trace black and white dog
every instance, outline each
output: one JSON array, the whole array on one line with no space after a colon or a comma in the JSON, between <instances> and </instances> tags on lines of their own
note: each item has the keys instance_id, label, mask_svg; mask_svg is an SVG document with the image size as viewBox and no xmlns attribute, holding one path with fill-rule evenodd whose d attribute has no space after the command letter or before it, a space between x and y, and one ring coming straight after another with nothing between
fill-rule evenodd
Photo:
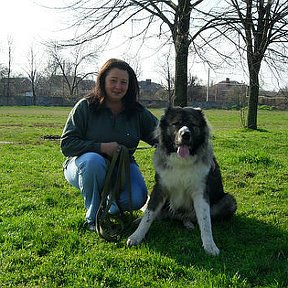
<instances>
[{"instance_id":1,"label":"black and white dog","mask_svg":"<svg viewBox=\"0 0 288 288\"><path fill-rule=\"evenodd\" d=\"M154 186L146 209L137 230L128 238L127 245L131 246L139 244L144 238L150 227L153 221L157 217L167 217L181 219L184 225L189 229L195 228L193 223L198 222L200 229L203 246L207 253L213 255L218 255L220 252L213 239L211 223L211 219L225 219L229 218L233 215L237 208L235 199L230 194L224 193L223 188L221 175L219 167L214 155L212 145L210 141L210 129L202 111L191 107L179 108L181 107L169 107L165 112L161 119L158 127L156 133L159 143L154 155L155 178L156 182Z\"/></svg>"}]
</instances>

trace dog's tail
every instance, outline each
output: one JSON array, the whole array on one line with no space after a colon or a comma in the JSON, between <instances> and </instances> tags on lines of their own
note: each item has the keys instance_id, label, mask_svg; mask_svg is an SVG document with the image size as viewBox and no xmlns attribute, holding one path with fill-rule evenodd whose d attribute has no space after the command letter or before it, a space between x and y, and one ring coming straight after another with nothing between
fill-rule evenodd
<instances>
[{"instance_id":1,"label":"dog's tail","mask_svg":"<svg viewBox=\"0 0 288 288\"><path fill-rule=\"evenodd\" d=\"M226 193L224 197L219 201L212 206L211 209L211 216L212 220L220 221L224 220L228 220L232 217L235 212L237 208L237 204L235 198L230 194Z\"/></svg>"}]
</instances>

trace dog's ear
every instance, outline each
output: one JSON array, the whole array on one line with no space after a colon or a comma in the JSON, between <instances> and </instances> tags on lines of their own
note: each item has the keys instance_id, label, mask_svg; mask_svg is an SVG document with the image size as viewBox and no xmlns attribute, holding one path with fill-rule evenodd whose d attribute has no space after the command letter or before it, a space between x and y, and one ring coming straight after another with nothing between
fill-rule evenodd
<instances>
[{"instance_id":1,"label":"dog's ear","mask_svg":"<svg viewBox=\"0 0 288 288\"><path fill-rule=\"evenodd\" d=\"M204 113L202 109L199 107L193 109L199 113L200 116L201 114L201 117L204 117Z\"/></svg>"},{"instance_id":2,"label":"dog's ear","mask_svg":"<svg viewBox=\"0 0 288 288\"><path fill-rule=\"evenodd\" d=\"M200 111L201 113L202 109L199 107L186 106L185 108L184 106L184 110L193 110Z\"/></svg>"},{"instance_id":3,"label":"dog's ear","mask_svg":"<svg viewBox=\"0 0 288 288\"><path fill-rule=\"evenodd\" d=\"M203 110L199 107L186 107L183 109L188 110L192 110L192 111L197 113L199 116L204 117L204 113Z\"/></svg>"},{"instance_id":4,"label":"dog's ear","mask_svg":"<svg viewBox=\"0 0 288 288\"><path fill-rule=\"evenodd\" d=\"M205 126L207 123L208 125L208 121L204 112L201 108L200 110L198 110L200 114L201 112L201 116L205 123L206 122Z\"/></svg>"},{"instance_id":5,"label":"dog's ear","mask_svg":"<svg viewBox=\"0 0 288 288\"><path fill-rule=\"evenodd\" d=\"M165 114L161 116L159 124L160 127L163 128L168 126L168 123L166 117L167 112L165 109Z\"/></svg>"},{"instance_id":6,"label":"dog's ear","mask_svg":"<svg viewBox=\"0 0 288 288\"><path fill-rule=\"evenodd\" d=\"M170 105L166 107L164 111L164 115L166 115L171 111L173 107L172 104L168 104Z\"/></svg>"}]
</instances>

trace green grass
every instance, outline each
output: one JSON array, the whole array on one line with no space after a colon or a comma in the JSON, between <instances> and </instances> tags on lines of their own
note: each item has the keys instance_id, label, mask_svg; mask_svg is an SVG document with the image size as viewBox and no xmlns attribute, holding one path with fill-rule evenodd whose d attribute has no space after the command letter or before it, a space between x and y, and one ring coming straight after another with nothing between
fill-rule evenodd
<instances>
[{"instance_id":1,"label":"green grass","mask_svg":"<svg viewBox=\"0 0 288 288\"><path fill-rule=\"evenodd\" d=\"M172 221L154 222L145 241L140 246L127 249L126 239L130 231L117 243L107 243L84 227L84 208L83 201L78 191L70 186L64 179L61 166L64 159L60 151L58 142L45 140L44 135L60 135L70 108L38 107L0 107L0 170L1 174L0 189L0 287L174 287L288 287L288 171L288 112L259 111L258 121L259 131L251 131L241 128L239 111L207 110L206 114L213 128L213 142L216 154L221 167L226 191L234 195L238 203L237 213L230 223L215 223L213 230L215 241L221 250L220 257L207 256L201 246L201 241L198 227L192 232L187 231L179 223ZM151 161L153 150L137 150L136 157L151 191L153 183L153 171ZM152 110L158 117L163 110Z\"/></svg>"}]
</instances>

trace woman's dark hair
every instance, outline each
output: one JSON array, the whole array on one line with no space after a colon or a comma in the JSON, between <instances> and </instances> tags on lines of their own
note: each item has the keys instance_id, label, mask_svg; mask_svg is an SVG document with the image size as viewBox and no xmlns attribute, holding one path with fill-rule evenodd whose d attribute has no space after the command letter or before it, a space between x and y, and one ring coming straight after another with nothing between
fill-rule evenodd
<instances>
[{"instance_id":1,"label":"woman's dark hair","mask_svg":"<svg viewBox=\"0 0 288 288\"><path fill-rule=\"evenodd\" d=\"M122 60L112 58L107 61L101 68L98 74L95 86L91 93L86 96L90 104L94 106L98 109L102 107L105 101L106 94L105 89L105 81L106 77L111 69L116 68L122 70L127 71L129 76L129 80L128 89L126 94L123 98L122 101L125 107L125 111L132 111L138 106L137 102L139 94L139 88L138 81L136 75L134 71L129 64Z\"/></svg>"}]
</instances>

